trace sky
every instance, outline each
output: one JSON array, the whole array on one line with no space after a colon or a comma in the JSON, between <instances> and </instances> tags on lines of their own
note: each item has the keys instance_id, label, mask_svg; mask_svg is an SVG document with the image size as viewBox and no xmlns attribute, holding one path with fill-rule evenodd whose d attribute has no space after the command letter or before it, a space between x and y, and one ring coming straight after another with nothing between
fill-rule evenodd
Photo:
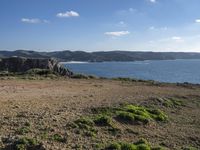
<instances>
[{"instance_id":1,"label":"sky","mask_svg":"<svg viewBox=\"0 0 200 150\"><path fill-rule=\"evenodd\" d=\"M21 49L43 51L77 50L92 51L105 51L118 50L141 51L158 51L165 52L172 51L195 52L200 52L200 0L0 0L0 50L16 50Z\"/></svg>"}]
</instances>

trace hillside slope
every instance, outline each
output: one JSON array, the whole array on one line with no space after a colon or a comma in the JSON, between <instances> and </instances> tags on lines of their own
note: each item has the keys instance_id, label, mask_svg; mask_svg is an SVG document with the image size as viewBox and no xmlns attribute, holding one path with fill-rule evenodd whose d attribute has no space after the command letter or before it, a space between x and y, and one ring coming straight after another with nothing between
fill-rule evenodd
<instances>
[{"instance_id":1,"label":"hillside slope","mask_svg":"<svg viewBox=\"0 0 200 150\"><path fill-rule=\"evenodd\" d=\"M68 50L64 51L44 52L31 51L23 50L18 50L14 51L0 51L0 58L16 56L31 58L50 58L52 57L57 59L60 61L88 61L92 62L111 61L133 61L154 60L164 60L185 59L200 59L200 53L193 53L173 52L149 52L129 51L110 51L106 52L102 51L98 52L94 52L74 51L70 51Z\"/></svg>"}]
</instances>

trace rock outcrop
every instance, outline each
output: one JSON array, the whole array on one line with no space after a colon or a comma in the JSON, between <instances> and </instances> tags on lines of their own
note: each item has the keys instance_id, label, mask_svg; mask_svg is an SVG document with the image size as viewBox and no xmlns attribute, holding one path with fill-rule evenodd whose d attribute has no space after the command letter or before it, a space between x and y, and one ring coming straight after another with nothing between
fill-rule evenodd
<instances>
[{"instance_id":1,"label":"rock outcrop","mask_svg":"<svg viewBox=\"0 0 200 150\"><path fill-rule=\"evenodd\" d=\"M37 68L42 69L47 69L53 72L63 76L67 76L69 77L73 75L73 73L64 67L60 64L54 59L36 59L20 57L12 57L8 58L4 58L0 60L0 71L5 71L17 73L15 72L25 72L31 69Z\"/></svg>"}]
</instances>

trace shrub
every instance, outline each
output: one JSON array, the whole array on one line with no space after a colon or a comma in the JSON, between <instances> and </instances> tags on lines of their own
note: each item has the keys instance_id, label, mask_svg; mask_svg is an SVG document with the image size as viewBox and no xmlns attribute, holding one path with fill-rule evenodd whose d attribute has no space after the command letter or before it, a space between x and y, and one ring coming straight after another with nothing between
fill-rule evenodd
<instances>
[{"instance_id":1,"label":"shrub","mask_svg":"<svg viewBox=\"0 0 200 150\"><path fill-rule=\"evenodd\" d=\"M62 136L58 134L54 134L52 137L52 140L59 142L66 142L66 138L65 138Z\"/></svg>"},{"instance_id":2,"label":"shrub","mask_svg":"<svg viewBox=\"0 0 200 150\"><path fill-rule=\"evenodd\" d=\"M120 111L119 113L118 111L117 119L123 122L129 123L133 123L135 119L134 115L132 113L128 112Z\"/></svg>"},{"instance_id":3,"label":"shrub","mask_svg":"<svg viewBox=\"0 0 200 150\"><path fill-rule=\"evenodd\" d=\"M125 143L121 143L121 150L137 150L137 146L133 144Z\"/></svg>"},{"instance_id":4,"label":"shrub","mask_svg":"<svg viewBox=\"0 0 200 150\"><path fill-rule=\"evenodd\" d=\"M33 75L44 75L53 74L53 72L52 71L48 69L44 69L34 68L35 69L31 69L26 72L27 73Z\"/></svg>"},{"instance_id":5,"label":"shrub","mask_svg":"<svg viewBox=\"0 0 200 150\"><path fill-rule=\"evenodd\" d=\"M112 143L105 149L108 150L121 150L121 145L118 143Z\"/></svg>"},{"instance_id":6,"label":"shrub","mask_svg":"<svg viewBox=\"0 0 200 150\"><path fill-rule=\"evenodd\" d=\"M22 127L19 129L17 131L18 134L23 135L30 132L30 128L26 126L27 127Z\"/></svg>"},{"instance_id":7,"label":"shrub","mask_svg":"<svg viewBox=\"0 0 200 150\"><path fill-rule=\"evenodd\" d=\"M40 149L42 147L41 144L36 140L37 139L24 137L19 139L15 142L14 146L16 150L20 150L35 149Z\"/></svg>"},{"instance_id":8,"label":"shrub","mask_svg":"<svg viewBox=\"0 0 200 150\"><path fill-rule=\"evenodd\" d=\"M97 116L94 120L94 122L96 125L103 126L110 126L112 121L111 117L104 115L99 115L101 116Z\"/></svg>"},{"instance_id":9,"label":"shrub","mask_svg":"<svg viewBox=\"0 0 200 150\"><path fill-rule=\"evenodd\" d=\"M88 118L81 118L73 122L78 126L78 127L84 129L88 129L88 127L90 127L94 125L94 124L93 120L92 120Z\"/></svg>"},{"instance_id":10,"label":"shrub","mask_svg":"<svg viewBox=\"0 0 200 150\"><path fill-rule=\"evenodd\" d=\"M88 79L90 78L86 75L82 74L75 74L71 76L71 78L78 79Z\"/></svg>"}]
</instances>

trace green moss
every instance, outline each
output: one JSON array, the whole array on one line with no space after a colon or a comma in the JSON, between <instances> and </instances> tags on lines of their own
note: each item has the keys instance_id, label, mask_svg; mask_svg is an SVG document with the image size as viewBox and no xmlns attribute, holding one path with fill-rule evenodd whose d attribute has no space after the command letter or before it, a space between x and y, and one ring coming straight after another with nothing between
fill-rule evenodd
<instances>
[{"instance_id":1,"label":"green moss","mask_svg":"<svg viewBox=\"0 0 200 150\"><path fill-rule=\"evenodd\" d=\"M120 111L119 113L118 111L117 118L117 119L123 122L128 123L133 123L135 120L135 118L133 114L129 112Z\"/></svg>"},{"instance_id":2,"label":"green moss","mask_svg":"<svg viewBox=\"0 0 200 150\"><path fill-rule=\"evenodd\" d=\"M93 120L89 118L81 118L75 121L74 122L74 126L77 126L77 128L87 130L91 130L92 127L93 129L94 124Z\"/></svg>"},{"instance_id":3,"label":"green moss","mask_svg":"<svg viewBox=\"0 0 200 150\"><path fill-rule=\"evenodd\" d=\"M116 127L112 126L109 128L108 127L108 132L114 136L115 136L121 133L121 130Z\"/></svg>"},{"instance_id":4,"label":"green moss","mask_svg":"<svg viewBox=\"0 0 200 150\"><path fill-rule=\"evenodd\" d=\"M91 109L92 113L100 115L98 114L102 115L104 115L111 116L114 112L115 114L116 110L119 110L119 108L105 107L96 107L98 108L93 108Z\"/></svg>"},{"instance_id":5,"label":"green moss","mask_svg":"<svg viewBox=\"0 0 200 150\"><path fill-rule=\"evenodd\" d=\"M84 117L79 119L75 121L74 122L74 123L81 127L83 125L93 126L94 124L93 120L89 118Z\"/></svg>"},{"instance_id":6,"label":"green moss","mask_svg":"<svg viewBox=\"0 0 200 150\"><path fill-rule=\"evenodd\" d=\"M151 150L150 146L145 144L141 144L137 145L137 150Z\"/></svg>"},{"instance_id":7,"label":"green moss","mask_svg":"<svg viewBox=\"0 0 200 150\"><path fill-rule=\"evenodd\" d=\"M31 131L29 127L30 126L24 126L26 127L22 127L17 130L17 133L21 135L23 135L30 132Z\"/></svg>"},{"instance_id":8,"label":"green moss","mask_svg":"<svg viewBox=\"0 0 200 150\"><path fill-rule=\"evenodd\" d=\"M187 148L183 148L183 150L199 150L197 148L193 147L185 147Z\"/></svg>"},{"instance_id":9,"label":"green moss","mask_svg":"<svg viewBox=\"0 0 200 150\"><path fill-rule=\"evenodd\" d=\"M48 69L44 69L34 68L29 70L25 73L27 74L36 75L42 75L40 76L45 75L45 76L51 74L52 74L54 73L50 70Z\"/></svg>"},{"instance_id":10,"label":"green moss","mask_svg":"<svg viewBox=\"0 0 200 150\"><path fill-rule=\"evenodd\" d=\"M97 132L97 131L94 127L95 124L93 120L89 118L81 118L75 121L74 122L74 126L76 130L76 134L77 133L81 134L82 133L87 136L95 136Z\"/></svg>"},{"instance_id":11,"label":"green moss","mask_svg":"<svg viewBox=\"0 0 200 150\"><path fill-rule=\"evenodd\" d=\"M94 123L99 126L110 126L112 122L112 120L110 116L104 115L100 115L98 116L94 119Z\"/></svg>"},{"instance_id":12,"label":"green moss","mask_svg":"<svg viewBox=\"0 0 200 150\"><path fill-rule=\"evenodd\" d=\"M121 150L121 145L118 143L111 143L107 148L106 146L106 150Z\"/></svg>"},{"instance_id":13,"label":"green moss","mask_svg":"<svg viewBox=\"0 0 200 150\"><path fill-rule=\"evenodd\" d=\"M126 81L130 82L134 82L139 81L137 79L127 78L117 77L119 78L113 78L113 80L121 81L125 81L128 82Z\"/></svg>"},{"instance_id":14,"label":"green moss","mask_svg":"<svg viewBox=\"0 0 200 150\"><path fill-rule=\"evenodd\" d=\"M121 111L118 111L117 117L119 121L120 120L124 122L131 123L140 122L146 124L151 120L161 121L165 121L167 120L167 116L161 111L157 109L150 109L140 106L130 105L126 105L126 106L121 108Z\"/></svg>"},{"instance_id":15,"label":"green moss","mask_svg":"<svg viewBox=\"0 0 200 150\"><path fill-rule=\"evenodd\" d=\"M37 147L40 145L38 141L36 139L32 138L22 137L24 138L20 138L17 142L16 140L15 149L18 150L24 150L32 148Z\"/></svg>"},{"instance_id":16,"label":"green moss","mask_svg":"<svg viewBox=\"0 0 200 150\"><path fill-rule=\"evenodd\" d=\"M145 139L142 138L138 141L134 143L137 145L144 144L149 145L148 141Z\"/></svg>"},{"instance_id":17,"label":"green moss","mask_svg":"<svg viewBox=\"0 0 200 150\"><path fill-rule=\"evenodd\" d=\"M180 99L175 97L170 97L172 98L159 98L158 101L160 103L164 106L167 107L174 108L182 106L185 106L184 102Z\"/></svg>"},{"instance_id":18,"label":"green moss","mask_svg":"<svg viewBox=\"0 0 200 150\"><path fill-rule=\"evenodd\" d=\"M51 139L58 142L66 142L66 138L65 138L62 136L58 134L54 134Z\"/></svg>"},{"instance_id":19,"label":"green moss","mask_svg":"<svg viewBox=\"0 0 200 150\"><path fill-rule=\"evenodd\" d=\"M167 115L163 114L165 113L158 109L149 109L147 110L151 113L151 117L155 120L160 121L167 121L168 119Z\"/></svg>"},{"instance_id":20,"label":"green moss","mask_svg":"<svg viewBox=\"0 0 200 150\"><path fill-rule=\"evenodd\" d=\"M137 142L132 144L133 143L119 142L114 142L109 145L104 149L107 150L152 150L152 149L146 140L141 140Z\"/></svg>"},{"instance_id":21,"label":"green moss","mask_svg":"<svg viewBox=\"0 0 200 150\"><path fill-rule=\"evenodd\" d=\"M150 150L165 150L165 148L161 147L155 147Z\"/></svg>"},{"instance_id":22,"label":"green moss","mask_svg":"<svg viewBox=\"0 0 200 150\"><path fill-rule=\"evenodd\" d=\"M71 76L71 78L78 79L89 79L89 76L82 74L73 74L75 75Z\"/></svg>"}]
</instances>

